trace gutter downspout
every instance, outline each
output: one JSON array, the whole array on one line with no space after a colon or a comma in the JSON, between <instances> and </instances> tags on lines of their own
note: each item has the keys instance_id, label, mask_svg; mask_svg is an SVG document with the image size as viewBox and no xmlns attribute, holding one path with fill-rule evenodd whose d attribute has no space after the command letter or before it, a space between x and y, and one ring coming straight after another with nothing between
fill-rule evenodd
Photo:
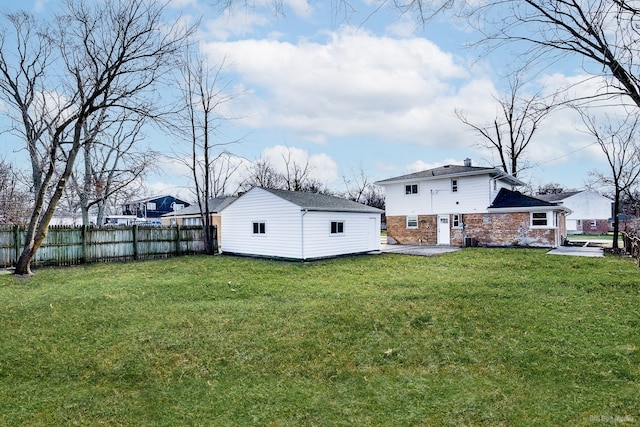
<instances>
[{"instance_id":1,"label":"gutter downspout","mask_svg":"<svg viewBox=\"0 0 640 427\"><path fill-rule=\"evenodd\" d=\"M301 257L304 262L305 258L305 248L304 243L305 245L304 234L304 218L308 211L305 207L303 210L302 208L301 223Z\"/></svg>"}]
</instances>

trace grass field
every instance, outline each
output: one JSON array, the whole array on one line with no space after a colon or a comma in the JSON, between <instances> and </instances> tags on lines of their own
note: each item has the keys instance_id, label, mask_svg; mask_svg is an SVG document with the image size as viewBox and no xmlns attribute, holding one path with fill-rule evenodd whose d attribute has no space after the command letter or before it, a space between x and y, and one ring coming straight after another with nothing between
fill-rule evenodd
<instances>
[{"instance_id":1,"label":"grass field","mask_svg":"<svg viewBox=\"0 0 640 427\"><path fill-rule=\"evenodd\" d=\"M435 258L389 255L365 256L302 264L229 257L196 256L154 261L38 270L33 278L0 277L0 426L98 425L175 426L179 425L374 426L462 425L551 426L639 425L640 414L640 272L631 260L617 257L593 258L551 256L540 250L467 249Z\"/></svg>"}]
</instances>

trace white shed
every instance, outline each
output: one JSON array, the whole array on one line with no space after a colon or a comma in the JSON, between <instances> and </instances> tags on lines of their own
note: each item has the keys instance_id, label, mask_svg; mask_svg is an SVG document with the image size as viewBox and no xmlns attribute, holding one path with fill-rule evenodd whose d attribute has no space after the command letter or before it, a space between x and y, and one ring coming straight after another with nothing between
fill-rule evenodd
<instances>
[{"instance_id":1,"label":"white shed","mask_svg":"<svg viewBox=\"0 0 640 427\"><path fill-rule=\"evenodd\" d=\"M349 254L363 253L380 250L380 232L381 210L348 200L332 196L255 187L235 200L221 211L222 225L225 231L225 238L221 248L224 253L302 260L323 258Z\"/></svg>"}]
</instances>

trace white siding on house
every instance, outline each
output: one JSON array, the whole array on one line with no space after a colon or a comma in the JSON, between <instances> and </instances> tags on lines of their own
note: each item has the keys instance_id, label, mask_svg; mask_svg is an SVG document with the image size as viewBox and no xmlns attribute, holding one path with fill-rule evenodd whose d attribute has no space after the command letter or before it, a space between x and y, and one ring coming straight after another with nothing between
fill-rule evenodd
<instances>
[{"instance_id":1,"label":"white siding on house","mask_svg":"<svg viewBox=\"0 0 640 427\"><path fill-rule=\"evenodd\" d=\"M254 189L241 197L222 211L222 226L225 236L221 249L226 252L250 255L269 256L274 256L286 258L300 258L302 253L301 232L301 213L299 207L268 192L260 189ZM266 226L266 233L254 235L252 226L253 222L264 222Z\"/></svg>"},{"instance_id":2,"label":"white siding on house","mask_svg":"<svg viewBox=\"0 0 640 427\"><path fill-rule=\"evenodd\" d=\"M418 194L405 195L405 185L410 182L385 185L386 211L388 216L461 213L477 213L486 212L488 207L502 187L509 188L511 186L498 180L494 189L493 181L489 175L477 175L473 176L451 177L418 181L419 190ZM452 191L451 178L457 179L457 192Z\"/></svg>"},{"instance_id":3,"label":"white siding on house","mask_svg":"<svg viewBox=\"0 0 640 427\"><path fill-rule=\"evenodd\" d=\"M612 210L611 205L613 201L595 192L589 191L583 191L567 198L562 201L564 206L572 210L572 213L566 218L571 219L601 219L605 220L611 218Z\"/></svg>"}]
</instances>

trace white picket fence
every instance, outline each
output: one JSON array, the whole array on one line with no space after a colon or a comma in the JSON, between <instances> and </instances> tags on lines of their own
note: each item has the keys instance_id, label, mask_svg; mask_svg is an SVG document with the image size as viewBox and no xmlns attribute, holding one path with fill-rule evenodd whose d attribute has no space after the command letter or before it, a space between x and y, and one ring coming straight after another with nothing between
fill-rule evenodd
<instances>
[{"instance_id":1,"label":"white picket fence","mask_svg":"<svg viewBox=\"0 0 640 427\"><path fill-rule=\"evenodd\" d=\"M46 239L32 261L32 266L43 265L71 265L88 263L160 258L205 252L204 233L202 226L160 226L132 225L128 226L102 227L70 226L50 226ZM26 231L24 226L0 226L0 267L14 266L25 244ZM217 253L217 239L214 244ZM214 236L218 236L214 229Z\"/></svg>"}]
</instances>

